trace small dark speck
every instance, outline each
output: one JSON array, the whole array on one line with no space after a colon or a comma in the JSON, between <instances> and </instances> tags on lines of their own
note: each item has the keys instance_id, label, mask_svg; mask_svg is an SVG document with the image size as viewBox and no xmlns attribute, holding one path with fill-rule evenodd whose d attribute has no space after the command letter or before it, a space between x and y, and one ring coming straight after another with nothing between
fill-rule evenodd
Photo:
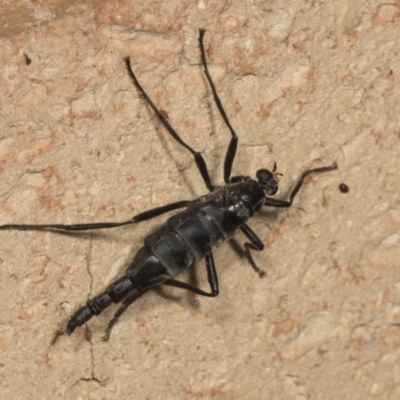
<instances>
[{"instance_id":1,"label":"small dark speck","mask_svg":"<svg viewBox=\"0 0 400 400\"><path fill-rule=\"evenodd\" d=\"M343 193L348 193L349 191L349 185L348 187L345 183L341 183L339 186L339 190Z\"/></svg>"},{"instance_id":2,"label":"small dark speck","mask_svg":"<svg viewBox=\"0 0 400 400\"><path fill-rule=\"evenodd\" d=\"M28 56L28 55L24 53L25 61L26 65L30 65L32 61Z\"/></svg>"}]
</instances>

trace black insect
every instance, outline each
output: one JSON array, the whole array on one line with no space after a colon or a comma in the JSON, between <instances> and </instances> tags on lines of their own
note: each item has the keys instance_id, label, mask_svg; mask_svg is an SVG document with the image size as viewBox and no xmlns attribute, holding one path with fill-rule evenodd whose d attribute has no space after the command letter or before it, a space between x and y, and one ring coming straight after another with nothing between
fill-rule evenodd
<instances>
[{"instance_id":1,"label":"black insect","mask_svg":"<svg viewBox=\"0 0 400 400\"><path fill-rule=\"evenodd\" d=\"M124 303L117 312L107 328L106 335L108 337L111 327L130 304L156 285L167 285L188 290L200 295L212 297L218 295L219 291L218 281L212 252L217 246L233 237L237 230L241 231L250 242L244 244L246 255L254 269L262 276L264 272L256 266L251 257L250 250L260 251L264 249L263 243L246 223L255 214L264 206L286 208L291 206L307 175L333 170L337 168L336 162L330 166L307 170L300 177L287 200L270 198L278 192L278 174L275 163L273 170L261 169L256 172L257 181L245 176L230 176L237 148L238 138L226 115L207 67L203 43L205 30L199 30L199 44L201 55L201 61L217 107L231 134L231 138L225 158L224 167L224 186L214 186L211 181L207 167L202 155L190 147L173 129L162 112L157 108L141 86L132 70L129 58L125 60L128 72L136 88L153 110L161 122L174 139L192 154L198 169L210 193L195 200L180 201L141 213L126 221L68 225L60 224L30 225L3 224L0 229L81 231L87 230L113 228L145 221L171 211L186 208L170 217L165 224L145 238L143 247L139 250L123 276L109 285L104 292L91 299L71 316L65 330L69 334L113 303L117 303L124 299ZM211 291L206 292L197 287L174 279L194 262L205 258L208 280Z\"/></svg>"},{"instance_id":2,"label":"black insect","mask_svg":"<svg viewBox=\"0 0 400 400\"><path fill-rule=\"evenodd\" d=\"M349 190L349 186L344 183L340 183L339 188L340 191L345 194L349 192L350 188Z\"/></svg>"}]
</instances>

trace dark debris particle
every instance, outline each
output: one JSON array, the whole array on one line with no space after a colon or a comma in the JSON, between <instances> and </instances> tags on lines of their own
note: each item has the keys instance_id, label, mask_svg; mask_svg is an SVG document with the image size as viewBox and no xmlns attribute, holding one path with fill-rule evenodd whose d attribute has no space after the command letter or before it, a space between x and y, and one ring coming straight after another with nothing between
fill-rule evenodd
<instances>
[{"instance_id":1,"label":"dark debris particle","mask_svg":"<svg viewBox=\"0 0 400 400\"><path fill-rule=\"evenodd\" d=\"M349 191L349 186L344 183L341 183L339 186L339 190L343 193L348 193Z\"/></svg>"},{"instance_id":2,"label":"dark debris particle","mask_svg":"<svg viewBox=\"0 0 400 400\"><path fill-rule=\"evenodd\" d=\"M28 55L24 53L25 61L26 65L30 65L32 61L28 56Z\"/></svg>"}]
</instances>

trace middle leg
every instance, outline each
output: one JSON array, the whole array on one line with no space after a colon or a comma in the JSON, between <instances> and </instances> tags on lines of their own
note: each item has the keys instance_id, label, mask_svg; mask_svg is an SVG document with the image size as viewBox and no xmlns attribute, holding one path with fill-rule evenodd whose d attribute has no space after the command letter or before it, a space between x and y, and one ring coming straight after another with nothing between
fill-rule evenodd
<instances>
[{"instance_id":1,"label":"middle leg","mask_svg":"<svg viewBox=\"0 0 400 400\"><path fill-rule=\"evenodd\" d=\"M176 280L170 279L162 283L174 287L185 289L192 292L202 296L209 297L214 297L219 294L219 290L218 279L214 261L213 257L211 252L205 256L207 272L208 281L210 286L211 292L206 292L199 288L190 284Z\"/></svg>"},{"instance_id":2,"label":"middle leg","mask_svg":"<svg viewBox=\"0 0 400 400\"><path fill-rule=\"evenodd\" d=\"M259 268L256 264L251 254L250 250L262 251L264 249L264 245L258 237L248 225L244 223L240 228L242 232L247 238L251 242L247 242L244 244L246 257L247 257L254 271L258 273L261 279L266 273L266 272Z\"/></svg>"}]
</instances>

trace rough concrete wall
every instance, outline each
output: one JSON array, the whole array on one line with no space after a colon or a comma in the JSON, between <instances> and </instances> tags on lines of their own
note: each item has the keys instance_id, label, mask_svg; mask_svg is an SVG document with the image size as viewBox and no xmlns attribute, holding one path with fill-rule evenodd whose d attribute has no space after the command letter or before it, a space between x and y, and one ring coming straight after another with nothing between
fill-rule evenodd
<instances>
[{"instance_id":1,"label":"rough concrete wall","mask_svg":"<svg viewBox=\"0 0 400 400\"><path fill-rule=\"evenodd\" d=\"M400 137L400 3L374 0L325 2L321 1L201 1L35 1L1 2L0 77L0 223L70 223L126 220L138 212L177 200L192 199L206 192L191 156L166 133L130 82L122 57L129 55L139 80L185 141L205 155L213 179L221 185L223 160L230 136L216 109L199 64L198 27L207 28L205 40L212 75L230 119L240 138L234 173L254 176L255 170L277 163L282 176L279 197L285 199L301 170L338 161L339 170L309 178L289 210L266 210L249 223L267 248L253 257L268 274L261 280L228 243L215 250L221 295L213 299L194 296L178 289L147 293L122 316L107 343L102 341L103 332L117 307L112 307L70 336L62 336L53 344L55 334L72 312L121 274L146 235L166 218L125 228L74 235L45 232L0 231L0 381L1 399L400 399L399 169ZM203 262L196 267L198 284L207 288ZM349 193L343 195L337 187L343 181L350 187ZM244 237L238 233L236 243L244 243Z\"/></svg>"}]
</instances>

